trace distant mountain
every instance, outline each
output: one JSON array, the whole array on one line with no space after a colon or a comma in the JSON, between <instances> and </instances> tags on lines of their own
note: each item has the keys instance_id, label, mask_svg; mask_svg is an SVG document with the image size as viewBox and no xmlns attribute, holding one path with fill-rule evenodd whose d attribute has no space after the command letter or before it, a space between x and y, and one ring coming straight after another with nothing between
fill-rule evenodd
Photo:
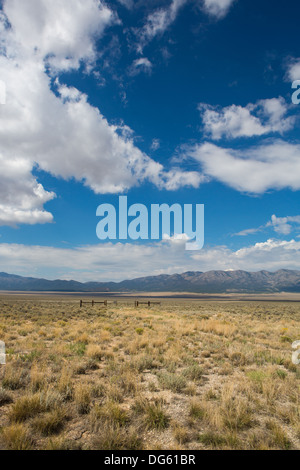
<instances>
[{"instance_id":1,"label":"distant mountain","mask_svg":"<svg viewBox=\"0 0 300 470\"><path fill-rule=\"evenodd\" d=\"M188 272L181 274L152 276L123 281L118 283L112 282L94 282L82 283L75 281L56 280L50 281L50 280L19 276L5 273L0 273L0 290L13 291L38 291L77 292L179 292L202 293L261 293L290 292L300 292L300 271L287 270L283 269L276 272L261 271L257 272L235 271Z\"/></svg>"}]
</instances>

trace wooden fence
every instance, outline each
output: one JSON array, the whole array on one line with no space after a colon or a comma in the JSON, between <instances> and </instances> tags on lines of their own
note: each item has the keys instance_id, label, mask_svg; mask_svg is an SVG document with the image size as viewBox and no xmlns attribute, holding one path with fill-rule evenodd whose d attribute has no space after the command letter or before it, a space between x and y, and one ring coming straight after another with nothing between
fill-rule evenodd
<instances>
[{"instance_id":1,"label":"wooden fence","mask_svg":"<svg viewBox=\"0 0 300 470\"><path fill-rule=\"evenodd\" d=\"M107 300L103 301L93 301L95 300L90 301L86 301L80 300L80 309L83 305L84 304L91 304L93 306L96 304L101 304L105 306L106 307L108 306L108 302ZM116 302L115 303L116 305Z\"/></svg>"},{"instance_id":2,"label":"wooden fence","mask_svg":"<svg viewBox=\"0 0 300 470\"><path fill-rule=\"evenodd\" d=\"M90 301L86 301L80 300L80 308L82 308L84 304L91 304L93 308L96 304L101 304L107 307L109 303L107 300L101 301L93 301L95 300ZM161 302L147 301L135 301L134 303L135 307L138 307L142 305L146 305L149 307L151 307L153 305L161 305ZM115 305L119 304L117 302L117 301L109 302Z\"/></svg>"},{"instance_id":3,"label":"wooden fence","mask_svg":"<svg viewBox=\"0 0 300 470\"><path fill-rule=\"evenodd\" d=\"M141 305L148 305L148 307L151 307L151 305L161 305L161 302L157 302L149 301L145 302L141 301L135 301L135 307L139 307Z\"/></svg>"}]
</instances>

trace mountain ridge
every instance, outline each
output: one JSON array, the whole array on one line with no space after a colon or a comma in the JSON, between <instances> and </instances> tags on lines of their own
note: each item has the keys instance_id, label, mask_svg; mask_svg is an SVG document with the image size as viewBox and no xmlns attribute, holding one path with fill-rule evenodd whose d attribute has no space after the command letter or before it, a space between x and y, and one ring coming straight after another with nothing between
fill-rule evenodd
<instances>
[{"instance_id":1,"label":"mountain ridge","mask_svg":"<svg viewBox=\"0 0 300 470\"><path fill-rule=\"evenodd\" d=\"M59 279L49 280L41 278L27 277L0 272L0 291L23 291L76 292L154 292L182 292L205 293L253 293L300 292L300 270L281 269L275 272L263 270L256 272L250 272L242 270L230 271L215 270L206 272L198 271L188 271L181 274L164 274L153 276L148 276L126 280L119 282L87 282L83 283L73 280L68 281Z\"/></svg>"}]
</instances>

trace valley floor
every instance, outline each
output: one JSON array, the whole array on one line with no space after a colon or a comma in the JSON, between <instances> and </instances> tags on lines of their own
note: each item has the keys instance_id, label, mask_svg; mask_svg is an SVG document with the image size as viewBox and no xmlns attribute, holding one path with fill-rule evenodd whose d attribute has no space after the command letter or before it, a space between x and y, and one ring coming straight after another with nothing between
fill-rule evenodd
<instances>
[{"instance_id":1,"label":"valley floor","mask_svg":"<svg viewBox=\"0 0 300 470\"><path fill-rule=\"evenodd\" d=\"M77 449L130 450L149 449L153 450L190 449L300 449L300 367L292 363L292 343L300 338L300 304L296 302L247 302L184 300L163 300L160 306L135 308L131 299L124 299L116 305L109 303L108 307L84 304L80 309L78 298L59 296L40 297L0 296L0 339L6 343L7 365L0 367L0 449Z\"/></svg>"}]
</instances>

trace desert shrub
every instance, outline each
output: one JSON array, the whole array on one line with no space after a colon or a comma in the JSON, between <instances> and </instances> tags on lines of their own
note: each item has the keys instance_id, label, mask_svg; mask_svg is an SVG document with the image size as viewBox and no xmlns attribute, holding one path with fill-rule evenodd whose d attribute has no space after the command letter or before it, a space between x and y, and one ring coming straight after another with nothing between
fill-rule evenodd
<instances>
[{"instance_id":1,"label":"desert shrub","mask_svg":"<svg viewBox=\"0 0 300 470\"><path fill-rule=\"evenodd\" d=\"M90 410L91 396L90 389L86 386L82 384L80 384L75 388L74 399L78 413L82 415L83 414L88 414Z\"/></svg>"},{"instance_id":2,"label":"desert shrub","mask_svg":"<svg viewBox=\"0 0 300 470\"><path fill-rule=\"evenodd\" d=\"M197 420L201 420L204 418L205 414L205 410L201 403L194 401L193 400L190 404L189 412L189 416Z\"/></svg>"},{"instance_id":3,"label":"desert shrub","mask_svg":"<svg viewBox=\"0 0 300 470\"><path fill-rule=\"evenodd\" d=\"M280 425L276 422L272 420L271 420L266 423L266 428L270 431L272 443L276 448L283 450L290 450L292 446L292 443Z\"/></svg>"},{"instance_id":4,"label":"desert shrub","mask_svg":"<svg viewBox=\"0 0 300 470\"><path fill-rule=\"evenodd\" d=\"M22 424L13 424L2 429L1 433L1 437L5 445L8 450L31 450L33 447L33 440L31 436L27 427Z\"/></svg>"},{"instance_id":5,"label":"desert shrub","mask_svg":"<svg viewBox=\"0 0 300 470\"><path fill-rule=\"evenodd\" d=\"M79 357L84 356L86 350L87 344L84 342L80 342L82 341L71 344L70 347L71 351L76 355L81 356Z\"/></svg>"},{"instance_id":6,"label":"desert shrub","mask_svg":"<svg viewBox=\"0 0 300 470\"><path fill-rule=\"evenodd\" d=\"M203 375L203 369L198 365L193 365L187 368L183 371L183 375L187 378L195 381L201 379Z\"/></svg>"},{"instance_id":7,"label":"desert shrub","mask_svg":"<svg viewBox=\"0 0 300 470\"><path fill-rule=\"evenodd\" d=\"M67 401L72 399L74 391L73 386L72 379L70 373L70 372L65 369L64 369L58 381L58 385L57 386L58 390L63 398L63 399Z\"/></svg>"},{"instance_id":8,"label":"desert shrub","mask_svg":"<svg viewBox=\"0 0 300 470\"><path fill-rule=\"evenodd\" d=\"M143 425L148 429L154 429L161 430L166 428L169 426L170 420L168 416L165 412L163 408L162 402L158 400L150 402L141 396L138 400L136 400L133 406L133 410L136 415L141 415Z\"/></svg>"},{"instance_id":9,"label":"desert shrub","mask_svg":"<svg viewBox=\"0 0 300 470\"><path fill-rule=\"evenodd\" d=\"M142 450L143 448L141 439L135 429L127 428L123 428L112 424L106 423L99 430L97 434L94 438L92 442L92 448L95 450L107 450L112 451L121 450Z\"/></svg>"},{"instance_id":10,"label":"desert shrub","mask_svg":"<svg viewBox=\"0 0 300 470\"><path fill-rule=\"evenodd\" d=\"M32 425L34 430L40 433L45 436L49 436L57 433L61 431L64 425L66 419L66 415L64 411L60 409L56 409L47 413L43 416L35 418Z\"/></svg>"},{"instance_id":11,"label":"desert shrub","mask_svg":"<svg viewBox=\"0 0 300 470\"><path fill-rule=\"evenodd\" d=\"M17 422L19 423L24 421L35 416L41 412L45 409L43 404L41 400L40 394L36 393L38 394L24 396L18 399L12 406L9 412L9 417L11 422Z\"/></svg>"},{"instance_id":12,"label":"desert shrub","mask_svg":"<svg viewBox=\"0 0 300 470\"><path fill-rule=\"evenodd\" d=\"M135 330L138 335L142 335L144 331L144 329L142 328L136 328Z\"/></svg>"},{"instance_id":13,"label":"desert shrub","mask_svg":"<svg viewBox=\"0 0 300 470\"><path fill-rule=\"evenodd\" d=\"M12 365L6 367L5 375L2 381L2 384L3 388L11 390L17 390L25 387L27 383L28 379L28 372Z\"/></svg>"},{"instance_id":14,"label":"desert shrub","mask_svg":"<svg viewBox=\"0 0 300 470\"><path fill-rule=\"evenodd\" d=\"M13 401L12 397L7 391L2 388L0 388L0 407L6 404L8 404L12 402Z\"/></svg>"},{"instance_id":15,"label":"desert shrub","mask_svg":"<svg viewBox=\"0 0 300 470\"><path fill-rule=\"evenodd\" d=\"M109 402L101 406L96 405L91 412L90 418L93 430L98 431L100 426L102 426L104 422L121 427L126 426L129 421L129 417L126 411L124 411L117 403Z\"/></svg>"},{"instance_id":16,"label":"desert shrub","mask_svg":"<svg viewBox=\"0 0 300 470\"><path fill-rule=\"evenodd\" d=\"M187 385L186 380L181 374L162 372L158 374L158 378L160 385L164 388L172 391L176 393L181 393Z\"/></svg>"},{"instance_id":17,"label":"desert shrub","mask_svg":"<svg viewBox=\"0 0 300 470\"><path fill-rule=\"evenodd\" d=\"M198 438L198 441L204 445L210 447L217 448L222 447L225 443L226 445L226 440L224 437L217 433L211 432L205 432L207 433L200 434Z\"/></svg>"},{"instance_id":18,"label":"desert shrub","mask_svg":"<svg viewBox=\"0 0 300 470\"><path fill-rule=\"evenodd\" d=\"M47 442L45 448L45 450L50 450L59 451L72 450L74 451L83 450L82 444L80 442L76 441L72 441L63 436L59 436L54 438L50 438Z\"/></svg>"}]
</instances>

